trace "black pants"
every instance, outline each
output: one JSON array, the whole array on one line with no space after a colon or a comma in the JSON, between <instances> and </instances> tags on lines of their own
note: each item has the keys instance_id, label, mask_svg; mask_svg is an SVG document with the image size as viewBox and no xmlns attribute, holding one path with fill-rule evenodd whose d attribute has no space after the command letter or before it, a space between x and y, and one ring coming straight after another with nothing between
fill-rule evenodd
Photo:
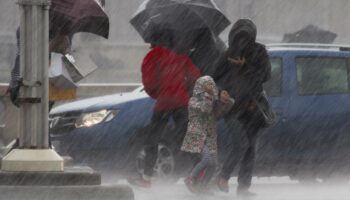
<instances>
[{"instance_id":1,"label":"black pants","mask_svg":"<svg viewBox=\"0 0 350 200\"><path fill-rule=\"evenodd\" d=\"M187 129L188 117L188 113L187 106L183 108L174 110L166 112L154 112L151 121L149 134L146 140L146 145L145 149L146 153L145 162L145 167L144 174L148 176L153 176L153 169L155 164L158 157L158 145L161 139L162 139L162 135L167 125L170 118L172 117L175 123L175 136L171 137L172 141L178 146L182 143L182 141Z\"/></svg>"},{"instance_id":2,"label":"black pants","mask_svg":"<svg viewBox=\"0 0 350 200\"><path fill-rule=\"evenodd\" d=\"M234 134L234 137L231 137L232 148L228 156L224 161L222 169L220 173L220 177L228 180L238 163L240 164L238 175L238 182L239 188L249 188L251 185L252 177L255 161L256 142L258 137L259 128L255 126L248 126L250 125L243 126L236 120L226 120L226 123L229 129L229 134Z\"/></svg>"}]
</instances>

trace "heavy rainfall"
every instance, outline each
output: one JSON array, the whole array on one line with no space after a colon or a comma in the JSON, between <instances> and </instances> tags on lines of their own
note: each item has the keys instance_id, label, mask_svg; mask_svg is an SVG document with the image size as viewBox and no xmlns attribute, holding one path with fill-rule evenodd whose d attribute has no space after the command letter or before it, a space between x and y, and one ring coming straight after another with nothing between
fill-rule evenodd
<instances>
[{"instance_id":1,"label":"heavy rainfall","mask_svg":"<svg viewBox=\"0 0 350 200\"><path fill-rule=\"evenodd\" d=\"M349 17L350 1L346 0L152 0L0 0L0 154L1 158L0 181L0 200L44 199L55 200L63 199L182 200L202 199L215 200L242 199L267 200L350 200L349 182L350 178L350 43L350 26L346 26Z\"/></svg>"}]
</instances>

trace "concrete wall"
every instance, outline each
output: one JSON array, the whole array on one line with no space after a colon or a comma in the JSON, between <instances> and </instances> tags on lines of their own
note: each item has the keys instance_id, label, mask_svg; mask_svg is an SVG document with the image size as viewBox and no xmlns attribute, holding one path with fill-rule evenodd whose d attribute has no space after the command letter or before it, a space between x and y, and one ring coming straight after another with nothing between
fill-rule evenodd
<instances>
[{"instance_id":1,"label":"concrete wall","mask_svg":"<svg viewBox=\"0 0 350 200\"><path fill-rule=\"evenodd\" d=\"M335 42L341 43L345 43L349 44L350 42L350 25L349 27L350 14L349 9L350 11L350 1L346 0L335 0L330 3L329 4L329 8L328 17L329 23L328 25L329 29L339 34L338 40Z\"/></svg>"},{"instance_id":2,"label":"concrete wall","mask_svg":"<svg viewBox=\"0 0 350 200\"><path fill-rule=\"evenodd\" d=\"M335 32L339 35L336 43L350 43L350 28L347 24L348 19L350 19L350 0L214 0L231 21L233 22L240 18L250 18L257 23L258 31L258 39L263 42L279 42L282 38L284 33L293 32L309 24L314 24L322 28ZM73 48L82 48L87 49L96 54L101 64L99 70L95 72L82 82L98 83L135 82L140 82L140 66L143 57L147 52L148 48L136 31L132 27L129 22L133 14L143 0L106 0L106 11L110 18L111 25L109 41L89 34L78 34L74 37ZM9 69L13 62L13 58L15 50L14 32L18 24L18 10L15 4L15 0L0 0L0 7L0 82L7 82L9 75ZM222 38L226 41L229 30L229 28L222 33Z\"/></svg>"},{"instance_id":3,"label":"concrete wall","mask_svg":"<svg viewBox=\"0 0 350 200\"><path fill-rule=\"evenodd\" d=\"M295 32L309 24L313 24L330 31L336 32L338 36L336 43L349 43L350 39L350 26L345 25L348 18L350 20L350 1L346 0L216 0L218 5L229 19L233 22L240 18L250 18L257 24L258 30L258 40L265 43L273 43L281 41L285 33ZM111 18L112 25L111 30L111 37L109 41L101 41L107 44L108 48L100 46L101 51L110 55L114 55L114 59L118 58L118 69L113 73L117 73L116 78L121 82L129 81L136 82L140 81L140 74L139 67L143 57L147 51L147 47L137 33L128 22L142 0L117 0L115 1L108 1L107 10ZM221 34L224 41L227 41L227 37L230 27ZM87 82L96 81L97 78L90 77L84 81ZM103 73L102 70L99 74Z\"/></svg>"},{"instance_id":4,"label":"concrete wall","mask_svg":"<svg viewBox=\"0 0 350 200\"><path fill-rule=\"evenodd\" d=\"M350 26L347 25L347 22L350 18L350 12L347 11L350 9L350 1L346 0L236 0L234 1L228 0L228 5L224 11L229 18L233 22L239 18L250 18L257 24L258 30L258 38L264 42L275 42L280 41L285 33L294 32L309 24L313 24L319 26L320 28L332 31L338 34L338 37L335 43L349 43L350 39L349 30L350 32ZM227 29L224 34L228 32Z\"/></svg>"}]
</instances>

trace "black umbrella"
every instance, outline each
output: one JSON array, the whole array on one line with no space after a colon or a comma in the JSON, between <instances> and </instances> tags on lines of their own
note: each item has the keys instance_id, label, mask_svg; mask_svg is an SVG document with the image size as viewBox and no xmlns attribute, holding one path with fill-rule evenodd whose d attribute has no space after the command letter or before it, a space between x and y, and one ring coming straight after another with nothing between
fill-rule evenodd
<instances>
[{"instance_id":1,"label":"black umbrella","mask_svg":"<svg viewBox=\"0 0 350 200\"><path fill-rule=\"evenodd\" d=\"M333 43L337 36L337 34L326 30L324 30L314 25L309 25L305 27L298 31L293 33L285 34L283 38L283 42L292 43Z\"/></svg>"},{"instance_id":2,"label":"black umbrella","mask_svg":"<svg viewBox=\"0 0 350 200\"><path fill-rule=\"evenodd\" d=\"M99 35L103 37L108 38L109 32L109 19L104 10L104 0L52 0L52 4L50 8L50 33L56 33L60 32L68 35L72 35L78 32L87 32Z\"/></svg>"},{"instance_id":3,"label":"black umbrella","mask_svg":"<svg viewBox=\"0 0 350 200\"><path fill-rule=\"evenodd\" d=\"M230 23L230 22L218 8L212 0L146 0L140 7L130 22L143 38L146 42L150 42L150 36L153 28L164 25L169 26L175 32L187 32L195 29L208 28L216 35L220 34Z\"/></svg>"}]
</instances>

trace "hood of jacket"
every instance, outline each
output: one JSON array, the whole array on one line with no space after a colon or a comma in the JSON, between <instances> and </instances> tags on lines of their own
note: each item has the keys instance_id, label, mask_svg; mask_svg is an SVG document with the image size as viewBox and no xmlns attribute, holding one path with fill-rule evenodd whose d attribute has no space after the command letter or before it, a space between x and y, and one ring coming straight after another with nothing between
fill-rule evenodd
<instances>
[{"instance_id":1,"label":"hood of jacket","mask_svg":"<svg viewBox=\"0 0 350 200\"><path fill-rule=\"evenodd\" d=\"M205 88L210 88L213 90L214 94L216 94L218 93L217 88L215 82L212 77L208 76L203 76L198 79L197 80L194 87L193 92L193 96L200 97L210 96L206 91L208 90Z\"/></svg>"},{"instance_id":2,"label":"hood of jacket","mask_svg":"<svg viewBox=\"0 0 350 200\"><path fill-rule=\"evenodd\" d=\"M236 56L243 56L249 52L254 46L256 40L257 34L257 30L256 26L251 20L247 19L239 19L233 26L229 34L229 51L231 55Z\"/></svg>"}]
</instances>

